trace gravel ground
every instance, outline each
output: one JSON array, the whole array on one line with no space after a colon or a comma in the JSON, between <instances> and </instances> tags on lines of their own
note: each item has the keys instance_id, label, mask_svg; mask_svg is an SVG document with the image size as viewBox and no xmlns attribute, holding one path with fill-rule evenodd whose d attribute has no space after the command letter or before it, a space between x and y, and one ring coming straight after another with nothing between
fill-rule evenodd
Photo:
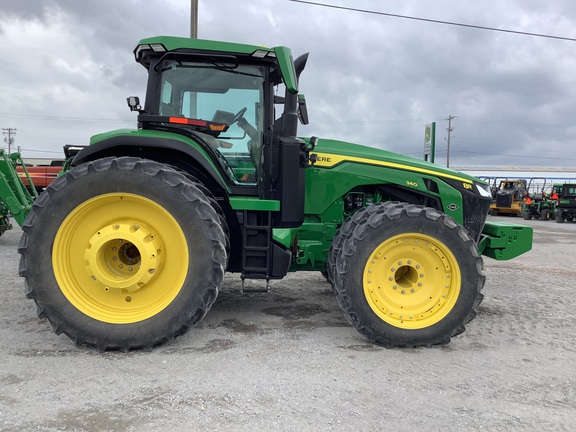
<instances>
[{"instance_id":1,"label":"gravel ground","mask_svg":"<svg viewBox=\"0 0 576 432\"><path fill-rule=\"evenodd\" d=\"M576 245L576 223L557 224L553 221L533 221L498 217L492 219L531 224L535 229L534 250L516 260L504 263L485 258L486 286L478 317L468 325L467 331L446 346L429 349L384 349L370 344L345 321L327 283L319 273L298 273L273 283L270 294L241 294L239 276L228 275L218 300L201 324L174 342L150 352L102 353L74 346L66 337L53 335L47 322L36 317L33 302L24 298L23 280L19 278L17 246L21 233L18 227L0 237L0 431L369 431L413 431L419 428L428 431L572 431L576 429L576 320L573 313Z\"/></svg>"}]
</instances>

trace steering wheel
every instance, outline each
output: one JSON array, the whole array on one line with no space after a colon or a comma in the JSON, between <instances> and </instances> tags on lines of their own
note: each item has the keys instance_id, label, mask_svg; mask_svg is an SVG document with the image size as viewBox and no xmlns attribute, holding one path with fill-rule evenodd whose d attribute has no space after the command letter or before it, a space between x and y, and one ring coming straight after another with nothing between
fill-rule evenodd
<instances>
[{"instance_id":1,"label":"steering wheel","mask_svg":"<svg viewBox=\"0 0 576 432\"><path fill-rule=\"evenodd\" d=\"M243 107L239 112L235 114L232 120L230 125L231 125L241 120L247 110L247 107Z\"/></svg>"}]
</instances>

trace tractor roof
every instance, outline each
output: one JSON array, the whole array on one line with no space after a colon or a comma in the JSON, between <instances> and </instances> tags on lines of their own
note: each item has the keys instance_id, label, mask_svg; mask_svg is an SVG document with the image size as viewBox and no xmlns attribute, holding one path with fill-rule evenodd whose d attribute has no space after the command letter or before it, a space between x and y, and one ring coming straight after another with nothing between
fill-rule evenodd
<instances>
[{"instance_id":1,"label":"tractor roof","mask_svg":"<svg viewBox=\"0 0 576 432\"><path fill-rule=\"evenodd\" d=\"M134 51L136 61L149 69L151 55L178 51L202 53L251 57L257 59L275 59L280 68L283 80L286 86L291 93L298 93L298 83L290 49L284 46L272 47L268 47L227 42L187 38L167 36L157 36L155 37L147 38L140 41Z\"/></svg>"}]
</instances>

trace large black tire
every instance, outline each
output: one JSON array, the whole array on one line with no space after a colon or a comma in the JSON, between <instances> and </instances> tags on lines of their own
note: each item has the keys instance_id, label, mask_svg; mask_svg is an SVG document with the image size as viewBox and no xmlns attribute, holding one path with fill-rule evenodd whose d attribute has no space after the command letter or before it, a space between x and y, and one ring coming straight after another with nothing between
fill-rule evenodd
<instances>
[{"instance_id":1,"label":"large black tire","mask_svg":"<svg viewBox=\"0 0 576 432\"><path fill-rule=\"evenodd\" d=\"M100 159L80 166L54 181L36 201L23 226L24 233L20 242L20 274L26 280L26 295L36 302L39 317L48 319L54 332L67 334L77 345L94 347L101 351L112 349L124 351L137 348L149 348L171 340L202 319L215 300L222 282L227 260L225 247L227 240L212 202L185 176L162 164L130 157Z\"/></svg>"},{"instance_id":2,"label":"large black tire","mask_svg":"<svg viewBox=\"0 0 576 432\"><path fill-rule=\"evenodd\" d=\"M523 209L522 211L522 215L524 220L530 220L532 219L532 215L531 214L527 209Z\"/></svg>"},{"instance_id":3,"label":"large black tire","mask_svg":"<svg viewBox=\"0 0 576 432\"><path fill-rule=\"evenodd\" d=\"M189 173L178 168L174 166L170 165L169 167L182 174L188 178L193 184L197 188L205 195L208 200L210 204L218 214L219 222L224 232L226 240L225 248L226 250L227 256L229 259L231 247L230 238L230 230L226 219L225 214L222 208L218 203L213 193L201 182L195 177Z\"/></svg>"},{"instance_id":4,"label":"large black tire","mask_svg":"<svg viewBox=\"0 0 576 432\"><path fill-rule=\"evenodd\" d=\"M564 218L562 209L556 209L555 218L556 222L558 223L562 223L564 222Z\"/></svg>"},{"instance_id":5,"label":"large black tire","mask_svg":"<svg viewBox=\"0 0 576 432\"><path fill-rule=\"evenodd\" d=\"M482 258L478 256L476 245L465 229L446 215L434 209L405 203L387 202L371 205L343 225L341 230L350 233L344 240L336 259L334 284L338 301L348 321L371 342L387 347L404 347L429 346L448 343L450 338L463 332L466 324L476 316L476 309L484 297L481 293L485 280Z\"/></svg>"},{"instance_id":6,"label":"large black tire","mask_svg":"<svg viewBox=\"0 0 576 432\"><path fill-rule=\"evenodd\" d=\"M540 213L540 219L546 221L550 219L550 210L548 209L542 209Z\"/></svg>"},{"instance_id":7,"label":"large black tire","mask_svg":"<svg viewBox=\"0 0 576 432\"><path fill-rule=\"evenodd\" d=\"M328 263L327 264L326 277L332 286L333 294L337 294L334 284L336 269L336 258L340 253L344 241L351 233L351 229L352 225L347 223L350 219L349 217L342 226L337 231L333 239L329 249L327 259ZM365 208L361 208L352 216L357 218L365 212Z\"/></svg>"}]
</instances>

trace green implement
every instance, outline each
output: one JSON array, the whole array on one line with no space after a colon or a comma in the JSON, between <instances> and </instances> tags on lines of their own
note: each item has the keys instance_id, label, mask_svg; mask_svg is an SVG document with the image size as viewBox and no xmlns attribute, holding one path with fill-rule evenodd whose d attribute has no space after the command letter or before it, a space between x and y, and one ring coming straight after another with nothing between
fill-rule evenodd
<instances>
[{"instance_id":1,"label":"green implement","mask_svg":"<svg viewBox=\"0 0 576 432\"><path fill-rule=\"evenodd\" d=\"M33 184L19 153L9 154L0 149L0 235L12 227L9 221L9 216L13 217L19 225L22 225L33 204L34 198L38 195L32 195L22 182L16 170L16 166L21 166L30 184Z\"/></svg>"}]
</instances>

